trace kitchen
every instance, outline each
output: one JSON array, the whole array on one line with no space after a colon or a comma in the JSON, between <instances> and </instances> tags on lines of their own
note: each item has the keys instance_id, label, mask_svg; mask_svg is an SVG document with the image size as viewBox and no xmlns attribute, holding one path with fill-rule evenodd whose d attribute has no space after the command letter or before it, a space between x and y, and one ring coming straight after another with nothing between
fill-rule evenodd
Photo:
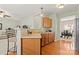
<instances>
[{"instance_id":1,"label":"kitchen","mask_svg":"<svg viewBox=\"0 0 79 59\"><path fill-rule=\"evenodd\" d=\"M27 54L28 55L28 54L36 54L36 55L40 55L43 52L41 51L42 46L48 45L47 44L51 43L51 42L54 42L55 39L55 33L50 30L51 27L52 27L52 23L51 22L53 21L52 20L46 16L43 18L41 23L43 23L42 27L43 26L44 30L42 30L42 28L41 29L29 29L29 30L31 33L28 33L24 30L23 34L22 34L22 38L21 38L21 46L23 47L21 49L22 49L22 54ZM38 23L40 23L39 21ZM45 31L45 29L47 30ZM36 51L34 52L34 51ZM35 53L35 52L37 52ZM29 53L27 54L27 53ZM36 24L36 23L35 24ZM50 31L49 30L50 30ZM26 33L25 32L26 32ZM28 52L27 52L28 51Z\"/></svg>"},{"instance_id":2,"label":"kitchen","mask_svg":"<svg viewBox=\"0 0 79 59\"><path fill-rule=\"evenodd\" d=\"M19 4L18 5L16 4L10 4L12 5L6 4L1 4L0 7L1 12L0 12L2 16L1 15L0 21L2 29L0 31L0 42L7 42L4 44L5 43L0 43L0 54L3 55L3 54L6 55L13 55L11 54L16 55L47 55L45 54L50 55L50 54L53 55L55 53L60 55L60 41L61 43L60 38L60 19L64 17L71 16L75 15L77 17L79 16L78 11L79 13L78 7L79 5L78 4L74 5L73 4L69 5L70 4L64 5L65 4L60 4L60 6L65 6L61 8L58 8L57 4L44 4L46 5L40 4L36 4L38 5L34 4L35 5L30 4L21 4L23 5ZM49 45L53 45L54 46L49 46ZM4 41L7 40L9 41ZM4 45L6 46L3 46ZM50 47L47 47L48 46Z\"/></svg>"}]
</instances>

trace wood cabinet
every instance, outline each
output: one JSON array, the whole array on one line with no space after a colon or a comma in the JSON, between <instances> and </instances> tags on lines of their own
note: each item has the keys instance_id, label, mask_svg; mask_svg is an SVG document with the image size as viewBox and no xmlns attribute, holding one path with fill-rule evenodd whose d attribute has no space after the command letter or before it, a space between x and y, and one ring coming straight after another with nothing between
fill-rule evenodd
<instances>
[{"instance_id":1,"label":"wood cabinet","mask_svg":"<svg viewBox=\"0 0 79 59\"><path fill-rule=\"evenodd\" d=\"M49 43L49 38L47 32L46 34L42 34L42 46L43 46Z\"/></svg>"},{"instance_id":2,"label":"wood cabinet","mask_svg":"<svg viewBox=\"0 0 79 59\"><path fill-rule=\"evenodd\" d=\"M43 33L42 36L42 46L44 46L52 42L54 42L55 38L55 33Z\"/></svg>"},{"instance_id":3,"label":"wood cabinet","mask_svg":"<svg viewBox=\"0 0 79 59\"><path fill-rule=\"evenodd\" d=\"M43 21L42 21L44 29L45 28L51 28L52 26L52 21L49 17L45 16L47 17L43 17Z\"/></svg>"},{"instance_id":4,"label":"wood cabinet","mask_svg":"<svg viewBox=\"0 0 79 59\"><path fill-rule=\"evenodd\" d=\"M22 55L40 55L40 39L36 38L22 38L22 53L21 51Z\"/></svg>"},{"instance_id":5,"label":"wood cabinet","mask_svg":"<svg viewBox=\"0 0 79 59\"><path fill-rule=\"evenodd\" d=\"M49 33L49 43L54 42L55 38L55 33Z\"/></svg>"}]
</instances>

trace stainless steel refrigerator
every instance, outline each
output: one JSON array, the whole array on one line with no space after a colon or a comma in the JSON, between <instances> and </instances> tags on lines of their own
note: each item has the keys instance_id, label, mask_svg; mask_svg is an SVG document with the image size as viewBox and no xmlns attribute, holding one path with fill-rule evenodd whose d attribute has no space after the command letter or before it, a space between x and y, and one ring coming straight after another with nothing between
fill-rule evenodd
<instances>
[{"instance_id":1,"label":"stainless steel refrigerator","mask_svg":"<svg viewBox=\"0 0 79 59\"><path fill-rule=\"evenodd\" d=\"M75 21L75 50L78 51L79 51L79 18L76 18Z\"/></svg>"}]
</instances>

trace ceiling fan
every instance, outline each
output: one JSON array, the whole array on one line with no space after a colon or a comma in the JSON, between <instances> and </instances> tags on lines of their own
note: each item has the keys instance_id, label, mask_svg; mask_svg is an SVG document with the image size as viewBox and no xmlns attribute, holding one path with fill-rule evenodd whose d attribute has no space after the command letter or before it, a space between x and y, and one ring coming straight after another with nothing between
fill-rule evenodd
<instances>
[{"instance_id":1,"label":"ceiling fan","mask_svg":"<svg viewBox=\"0 0 79 59\"><path fill-rule=\"evenodd\" d=\"M42 17L46 15L45 11L43 7L41 7L40 10L41 11L34 16L41 16Z\"/></svg>"},{"instance_id":2,"label":"ceiling fan","mask_svg":"<svg viewBox=\"0 0 79 59\"><path fill-rule=\"evenodd\" d=\"M4 18L9 17L11 17L8 13L7 11L1 10L0 11L0 17Z\"/></svg>"}]
</instances>

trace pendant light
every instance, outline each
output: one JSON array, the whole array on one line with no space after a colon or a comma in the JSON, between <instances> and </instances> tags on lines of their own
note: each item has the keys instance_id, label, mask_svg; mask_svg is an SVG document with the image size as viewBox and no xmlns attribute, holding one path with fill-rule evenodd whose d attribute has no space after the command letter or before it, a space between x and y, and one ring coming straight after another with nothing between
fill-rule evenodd
<instances>
[{"instance_id":1,"label":"pendant light","mask_svg":"<svg viewBox=\"0 0 79 59\"><path fill-rule=\"evenodd\" d=\"M40 16L43 17L44 15L43 8L41 8L41 11Z\"/></svg>"}]
</instances>

